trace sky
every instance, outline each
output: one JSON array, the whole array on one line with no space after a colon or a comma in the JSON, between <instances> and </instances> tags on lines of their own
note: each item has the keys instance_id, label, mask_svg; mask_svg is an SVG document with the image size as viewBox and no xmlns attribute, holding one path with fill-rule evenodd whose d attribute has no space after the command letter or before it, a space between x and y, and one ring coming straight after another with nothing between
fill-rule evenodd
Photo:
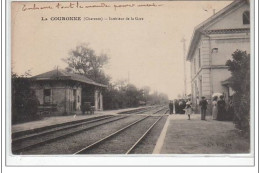
<instances>
[{"instance_id":1,"label":"sky","mask_svg":"<svg viewBox=\"0 0 260 173\"><path fill-rule=\"evenodd\" d=\"M167 94L170 99L173 99L184 92L184 86L183 63L184 55L182 39L186 39L186 55L194 31L194 27L213 15L213 8L217 12L233 1L160 1L144 2L106 2L105 4L110 7L103 8L99 7L95 8L76 8L74 3L73 8L56 8L57 2L12 2L12 39L12 71L21 74L30 69L32 76L49 71L57 67L63 70L67 65L61 60L67 57L70 50L83 43L87 43L90 48L94 49L97 55L104 53L110 57L109 63L104 68L105 73L112 77L112 81L127 79L129 78L129 82L140 88L144 86L149 86L152 91L157 91ZM81 21L63 21L51 20L51 17L82 17ZM187 88L187 94L190 94L190 63L185 61L186 68ZM140 20L109 20L109 17L132 18L137 18ZM99 5L102 3L96 2L79 2L81 6ZM103 20L82 20L86 18L103 18ZM60 6L69 6L68 2L61 2ZM149 7L138 7L138 5L148 5L146 4L154 5ZM43 7L46 9L34 10L33 7L39 8ZM114 5L121 5L126 7L120 7L114 8ZM46 17L49 20L41 20Z\"/></svg>"}]
</instances>

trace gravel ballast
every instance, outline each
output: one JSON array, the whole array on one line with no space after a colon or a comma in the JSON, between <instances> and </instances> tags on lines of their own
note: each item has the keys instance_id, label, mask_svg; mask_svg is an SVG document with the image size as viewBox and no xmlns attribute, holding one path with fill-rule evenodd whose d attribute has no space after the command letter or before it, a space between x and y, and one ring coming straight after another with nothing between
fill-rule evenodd
<instances>
[{"instance_id":1,"label":"gravel ballast","mask_svg":"<svg viewBox=\"0 0 260 173\"><path fill-rule=\"evenodd\" d=\"M72 154L83 148L88 145L108 135L125 126L139 119L143 118L143 116L132 116L123 119L106 124L102 125L86 131L84 131L78 134L53 142L31 149L20 154L33 154L31 155L40 154Z\"/></svg>"},{"instance_id":2,"label":"gravel ballast","mask_svg":"<svg viewBox=\"0 0 260 173\"><path fill-rule=\"evenodd\" d=\"M26 140L13 143L12 148L14 150L16 150L18 148L23 148L27 146L30 146L37 143L46 141L47 140L54 139L59 136L61 136L83 130L87 128L96 127L94 126L100 125L107 122L114 121L118 119L125 118L124 116L119 116L121 117L113 117L106 119L105 119L98 121L85 123L78 126L73 127L68 129L58 130L61 128L57 128L58 131L54 131L51 133L45 134L38 136L36 136L32 138L26 139Z\"/></svg>"},{"instance_id":3,"label":"gravel ballast","mask_svg":"<svg viewBox=\"0 0 260 173\"><path fill-rule=\"evenodd\" d=\"M154 117L149 117L138 123L130 127L116 135L93 147L87 150L84 154L125 154L132 146L149 128L154 122L160 118L161 117L157 117L153 116Z\"/></svg>"},{"instance_id":4,"label":"gravel ballast","mask_svg":"<svg viewBox=\"0 0 260 173\"><path fill-rule=\"evenodd\" d=\"M168 116L164 115L160 121L156 124L155 125L138 145L134 149L130 154L152 154L157 141L164 126Z\"/></svg>"}]
</instances>

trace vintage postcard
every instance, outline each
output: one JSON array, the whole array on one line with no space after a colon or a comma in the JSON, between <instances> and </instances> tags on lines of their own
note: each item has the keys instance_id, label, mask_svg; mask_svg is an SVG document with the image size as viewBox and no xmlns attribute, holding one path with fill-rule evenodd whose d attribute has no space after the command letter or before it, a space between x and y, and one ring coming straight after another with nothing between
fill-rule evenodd
<instances>
[{"instance_id":1,"label":"vintage postcard","mask_svg":"<svg viewBox=\"0 0 260 173\"><path fill-rule=\"evenodd\" d=\"M7 165L71 165L80 166L103 165L142 165L151 166L155 165L166 166L190 165L194 166L231 165L254 165L254 99L250 96L254 93L252 73L252 65L254 61L252 31L254 33L252 11L255 1L245 0L227 1L48 1L10 1L9 31L10 55L10 113L7 120Z\"/></svg>"}]
</instances>

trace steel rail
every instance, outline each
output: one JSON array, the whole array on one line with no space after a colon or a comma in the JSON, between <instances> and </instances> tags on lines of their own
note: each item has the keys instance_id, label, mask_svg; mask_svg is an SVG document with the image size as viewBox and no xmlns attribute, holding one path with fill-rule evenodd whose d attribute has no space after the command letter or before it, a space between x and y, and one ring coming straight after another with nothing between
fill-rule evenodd
<instances>
[{"instance_id":1,"label":"steel rail","mask_svg":"<svg viewBox=\"0 0 260 173\"><path fill-rule=\"evenodd\" d=\"M84 152L90 148L95 146L106 140L115 135L118 134L128 128L140 122L149 117L151 116L147 116L145 117L140 119L124 127L109 135L89 145L74 153L74 155L77 154L85 154L82 152Z\"/></svg>"},{"instance_id":2,"label":"steel rail","mask_svg":"<svg viewBox=\"0 0 260 173\"><path fill-rule=\"evenodd\" d=\"M147 110L154 109L154 107L150 106L148 107L146 107L138 109L132 110L121 112L118 114L133 114L137 113L146 112Z\"/></svg>"},{"instance_id":3,"label":"steel rail","mask_svg":"<svg viewBox=\"0 0 260 173\"><path fill-rule=\"evenodd\" d=\"M12 143L21 142L25 140L32 139L30 138L38 137L49 134L51 133L60 131L69 129L83 125L89 124L95 122L101 121L107 119L114 118L114 116L109 116L111 117L99 118L92 120L81 122L80 122L76 124L68 125L64 125L64 127L60 126L61 127L55 127L59 129L52 128L51 130L48 130L41 132L33 134L27 135L23 137L12 139Z\"/></svg>"},{"instance_id":4,"label":"steel rail","mask_svg":"<svg viewBox=\"0 0 260 173\"><path fill-rule=\"evenodd\" d=\"M12 136L12 139L19 138L23 137L24 136L30 135L52 129L66 126L88 121L93 120L98 118L96 117L92 117L88 118L79 120L71 121L61 123L50 125L45 126L37 128L31 129L26 130L22 131L13 132L11 136ZM105 116L101 116L104 117L108 117L113 115L103 115Z\"/></svg>"},{"instance_id":5,"label":"steel rail","mask_svg":"<svg viewBox=\"0 0 260 173\"><path fill-rule=\"evenodd\" d=\"M129 110L128 113L121 113L124 114L139 114L151 111L158 108L158 107L162 107L161 106L157 106L155 107L151 107L140 110L133 110L130 112Z\"/></svg>"},{"instance_id":6,"label":"steel rail","mask_svg":"<svg viewBox=\"0 0 260 173\"><path fill-rule=\"evenodd\" d=\"M154 109L156 109L156 107L151 107L144 110L141 110L136 112L130 113L133 114L138 114L142 113L153 110Z\"/></svg>"},{"instance_id":7,"label":"steel rail","mask_svg":"<svg viewBox=\"0 0 260 173\"><path fill-rule=\"evenodd\" d=\"M151 111L158 109L158 107L160 107L162 106L158 106L156 107L154 107L148 110L149 109L142 111L136 113L138 114L143 113ZM161 109L160 108L160 110L161 110ZM152 114L153 114L153 113L152 112Z\"/></svg>"},{"instance_id":8,"label":"steel rail","mask_svg":"<svg viewBox=\"0 0 260 173\"><path fill-rule=\"evenodd\" d=\"M153 109L155 108L153 108L151 109L150 110L148 109L144 110L132 113L133 114L141 114L152 110Z\"/></svg>"},{"instance_id":9,"label":"steel rail","mask_svg":"<svg viewBox=\"0 0 260 173\"><path fill-rule=\"evenodd\" d=\"M140 142L143 138L144 140L144 138L148 133L154 126L163 116L162 116L156 120L150 127L137 141L138 142L134 142L136 143L124 154L129 154Z\"/></svg>"},{"instance_id":10,"label":"steel rail","mask_svg":"<svg viewBox=\"0 0 260 173\"><path fill-rule=\"evenodd\" d=\"M118 113L121 114L133 114L139 112L145 111L150 108L142 108L140 109L132 110Z\"/></svg>"},{"instance_id":11,"label":"steel rail","mask_svg":"<svg viewBox=\"0 0 260 173\"><path fill-rule=\"evenodd\" d=\"M135 112L129 113L132 114L137 114L142 113L147 111L149 109L144 109L146 110L140 110Z\"/></svg>"},{"instance_id":12,"label":"steel rail","mask_svg":"<svg viewBox=\"0 0 260 173\"><path fill-rule=\"evenodd\" d=\"M153 113L154 114L155 114L165 109L165 107L163 107L163 108Z\"/></svg>"},{"instance_id":13,"label":"steel rail","mask_svg":"<svg viewBox=\"0 0 260 173\"><path fill-rule=\"evenodd\" d=\"M135 112L129 113L132 114L139 114L151 111L158 108L158 107L162 107L160 106L157 105L157 106L147 108L143 110L140 110Z\"/></svg>"},{"instance_id":14,"label":"steel rail","mask_svg":"<svg viewBox=\"0 0 260 173\"><path fill-rule=\"evenodd\" d=\"M47 139L47 140L32 144L33 145L27 145L27 146L16 149L12 149L13 153L15 153L23 151L34 148L41 145L55 141L61 139L65 138L78 133L94 128L102 125L107 124L111 122L117 121L128 117L130 116L125 116L114 120L109 121L93 126L82 129L65 134L49 139Z\"/></svg>"}]
</instances>

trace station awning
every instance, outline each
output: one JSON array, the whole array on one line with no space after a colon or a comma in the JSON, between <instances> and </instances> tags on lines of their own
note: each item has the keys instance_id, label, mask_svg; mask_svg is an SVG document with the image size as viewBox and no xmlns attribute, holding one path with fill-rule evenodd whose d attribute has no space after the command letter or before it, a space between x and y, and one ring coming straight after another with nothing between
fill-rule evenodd
<instances>
[{"instance_id":1,"label":"station awning","mask_svg":"<svg viewBox=\"0 0 260 173\"><path fill-rule=\"evenodd\" d=\"M224 85L228 85L232 83L232 77L229 77L229 78L223 81L221 81L221 84Z\"/></svg>"}]
</instances>

